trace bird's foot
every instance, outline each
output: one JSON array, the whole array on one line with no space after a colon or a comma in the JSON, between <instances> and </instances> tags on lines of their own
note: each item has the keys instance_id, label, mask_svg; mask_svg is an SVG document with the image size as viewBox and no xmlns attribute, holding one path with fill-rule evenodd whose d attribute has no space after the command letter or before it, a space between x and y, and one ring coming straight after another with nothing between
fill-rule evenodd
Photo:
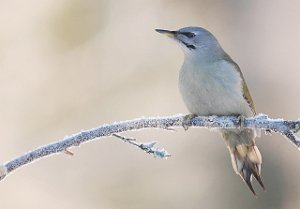
<instances>
[{"instance_id":1,"label":"bird's foot","mask_svg":"<svg viewBox=\"0 0 300 209\"><path fill-rule=\"evenodd\" d=\"M242 129L244 128L245 118L245 116L243 115L238 115L238 119L239 123L238 121L239 125L239 128Z\"/></svg>"},{"instance_id":2,"label":"bird's foot","mask_svg":"<svg viewBox=\"0 0 300 209\"><path fill-rule=\"evenodd\" d=\"M185 115L183 119L182 125L185 131L187 131L190 126L192 125L191 122L192 119L198 116L197 114L187 114L189 115Z\"/></svg>"}]
</instances>

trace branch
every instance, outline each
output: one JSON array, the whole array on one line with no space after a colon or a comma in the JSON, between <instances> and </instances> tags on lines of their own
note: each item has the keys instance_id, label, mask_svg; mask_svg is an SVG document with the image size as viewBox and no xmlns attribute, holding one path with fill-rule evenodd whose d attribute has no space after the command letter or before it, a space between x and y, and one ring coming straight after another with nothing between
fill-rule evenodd
<instances>
[{"instance_id":1,"label":"branch","mask_svg":"<svg viewBox=\"0 0 300 209\"><path fill-rule=\"evenodd\" d=\"M43 157L57 153L64 152L67 154L74 155L68 149L97 138L112 136L116 137L121 140L137 147L143 150L147 153L152 154L158 158L166 158L171 155L163 149L155 147L156 142L144 143L139 143L134 139L121 136L117 133L141 129L152 128L156 128L170 130L174 128L179 128L187 125L193 127L218 128L251 128L262 129L269 132L275 132L280 133L285 136L300 149L300 139L295 135L300 129L300 119L294 121L290 121L281 119L270 119L268 116L260 114L258 116L242 120L242 125L239 117L231 116L224 116L196 117L190 120L188 124L182 122L186 122L184 115L178 115L166 117L158 117L142 118L109 124L105 124L96 128L79 132L70 136L68 136L56 142L42 146L20 156L1 165L0 166L0 180L16 169Z\"/></svg>"}]
</instances>

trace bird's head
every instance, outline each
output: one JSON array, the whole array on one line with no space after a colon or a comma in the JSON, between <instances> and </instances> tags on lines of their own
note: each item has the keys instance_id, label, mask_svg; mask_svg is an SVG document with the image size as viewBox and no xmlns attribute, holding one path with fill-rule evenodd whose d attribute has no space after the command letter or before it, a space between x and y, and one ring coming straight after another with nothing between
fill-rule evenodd
<instances>
[{"instance_id":1,"label":"bird's head","mask_svg":"<svg viewBox=\"0 0 300 209\"><path fill-rule=\"evenodd\" d=\"M156 31L169 37L177 41L181 46L186 56L198 56L207 57L214 56L220 54L221 56L224 52L217 40L210 32L203 28L199 27L187 27L177 30L172 30L156 29Z\"/></svg>"}]
</instances>

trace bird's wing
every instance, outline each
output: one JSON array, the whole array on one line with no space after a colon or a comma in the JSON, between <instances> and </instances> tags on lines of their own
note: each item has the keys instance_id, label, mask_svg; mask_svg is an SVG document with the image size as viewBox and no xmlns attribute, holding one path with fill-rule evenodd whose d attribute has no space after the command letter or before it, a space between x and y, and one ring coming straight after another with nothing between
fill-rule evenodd
<instances>
[{"instance_id":1,"label":"bird's wing","mask_svg":"<svg viewBox=\"0 0 300 209\"><path fill-rule=\"evenodd\" d=\"M256 110L254 104L254 103L250 94L249 90L245 81L243 77L242 72L241 74L243 81L243 95L245 99L249 105L254 115L256 115Z\"/></svg>"},{"instance_id":2,"label":"bird's wing","mask_svg":"<svg viewBox=\"0 0 300 209\"><path fill-rule=\"evenodd\" d=\"M254 103L251 96L245 80L243 75L242 72L237 64L233 61L229 55L227 55L226 57L225 55L225 60L227 61L234 66L237 71L239 72L242 79L243 96L247 102L252 111L254 115L256 115L256 111L255 108Z\"/></svg>"}]
</instances>

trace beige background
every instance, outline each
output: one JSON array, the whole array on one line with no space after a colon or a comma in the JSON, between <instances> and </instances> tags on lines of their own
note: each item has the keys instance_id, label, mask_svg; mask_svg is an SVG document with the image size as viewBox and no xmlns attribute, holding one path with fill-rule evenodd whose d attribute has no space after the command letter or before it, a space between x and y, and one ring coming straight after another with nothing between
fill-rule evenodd
<instances>
[{"instance_id":1,"label":"beige background","mask_svg":"<svg viewBox=\"0 0 300 209\"><path fill-rule=\"evenodd\" d=\"M295 0L287 1L272 0L186 1L158 0L144 1L134 0L118 1L84 0L22 0L0 1L0 112L1 134L0 159L4 162L33 148L59 139L70 134L106 123L146 116L170 115L178 113L187 113L177 89L178 71L183 59L182 51L176 44L155 32L155 28L177 29L186 26L203 26L215 34L225 49L240 66L243 71L258 111L275 118L296 119L300 117L299 103L300 73L300 2ZM174 155L169 160L159 160L113 138L94 141L72 150L76 155L72 157L62 154L53 156L17 170L0 183L1 209L65 208L142 209L224 208L279 208L292 209L300 207L300 153L294 146L278 134L260 137L257 142L263 155L263 179L268 191L264 194L255 182L255 188L260 196L255 199L239 177L234 174L225 145L217 133L202 129L192 129L187 132L180 130L173 132L154 130L141 131L127 134L136 137L141 141L158 140L160 146L165 148Z\"/></svg>"}]
</instances>

